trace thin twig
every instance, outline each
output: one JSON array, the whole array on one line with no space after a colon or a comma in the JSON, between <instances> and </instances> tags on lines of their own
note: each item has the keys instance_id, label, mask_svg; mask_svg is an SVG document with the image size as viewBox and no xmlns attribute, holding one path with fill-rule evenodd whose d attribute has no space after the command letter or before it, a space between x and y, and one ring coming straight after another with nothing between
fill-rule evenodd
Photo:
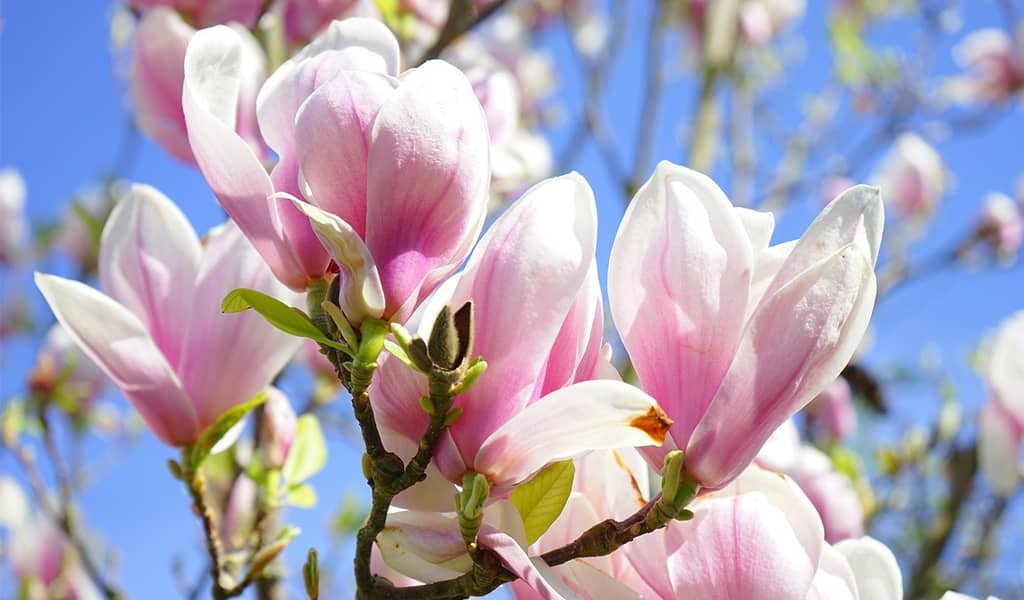
<instances>
[{"instance_id":1,"label":"thin twig","mask_svg":"<svg viewBox=\"0 0 1024 600\"><path fill-rule=\"evenodd\" d=\"M448 16L435 42L414 64L418 66L429 60L438 58L448 46L461 36L470 31L487 20L506 4L507 0L495 0L485 7L473 14L471 3L464 0L453 0L451 4Z\"/></svg>"}]
</instances>

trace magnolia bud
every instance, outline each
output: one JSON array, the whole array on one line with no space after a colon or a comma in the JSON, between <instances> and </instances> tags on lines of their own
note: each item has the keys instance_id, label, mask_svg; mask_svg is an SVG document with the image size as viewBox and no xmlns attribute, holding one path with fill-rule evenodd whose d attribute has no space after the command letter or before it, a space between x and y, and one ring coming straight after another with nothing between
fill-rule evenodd
<instances>
[{"instance_id":1,"label":"magnolia bud","mask_svg":"<svg viewBox=\"0 0 1024 600\"><path fill-rule=\"evenodd\" d=\"M275 388L268 388L267 392L268 398L264 406L264 411L261 426L261 435L260 440L261 456L265 466L269 468L280 468L284 465L295 436L297 419L294 410L286 396L279 390Z\"/></svg>"}]
</instances>

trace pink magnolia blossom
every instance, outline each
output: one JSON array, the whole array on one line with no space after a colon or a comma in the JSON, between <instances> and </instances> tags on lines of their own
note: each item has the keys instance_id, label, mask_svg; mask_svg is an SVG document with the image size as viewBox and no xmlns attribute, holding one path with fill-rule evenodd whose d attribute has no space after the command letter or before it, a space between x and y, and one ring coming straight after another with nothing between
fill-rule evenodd
<instances>
[{"instance_id":1,"label":"pink magnolia blossom","mask_svg":"<svg viewBox=\"0 0 1024 600\"><path fill-rule=\"evenodd\" d=\"M311 40L333 21L353 17L381 18L379 11L372 0L278 0L272 8L282 17L286 43L293 45Z\"/></svg>"},{"instance_id":2,"label":"pink magnolia blossom","mask_svg":"<svg viewBox=\"0 0 1024 600\"><path fill-rule=\"evenodd\" d=\"M935 210L941 198L946 192L948 177L944 163L934 148L916 133L903 133L896 141L884 158L872 178L875 185L879 186L886 205L902 217L927 216Z\"/></svg>"},{"instance_id":3,"label":"pink magnolia blossom","mask_svg":"<svg viewBox=\"0 0 1024 600\"><path fill-rule=\"evenodd\" d=\"M8 541L9 560L15 574L21 578L31 578L35 584L27 587L29 600L37 600L58 597L70 600L99 600L103 598L77 560L77 556L68 540L50 519L42 513L37 513L20 522L11 529Z\"/></svg>"},{"instance_id":4,"label":"pink magnolia blossom","mask_svg":"<svg viewBox=\"0 0 1024 600\"><path fill-rule=\"evenodd\" d=\"M104 294L80 282L37 273L35 280L55 315L82 350L117 384L156 435L168 445L182 446L192 442L226 410L247 400L267 386L296 351L301 340L272 328L259 314L222 315L220 302L231 289L246 287L291 300L289 292L280 285L232 224L211 231L204 248L179 208L154 188L138 185L114 209L104 229L100 249L99 277Z\"/></svg>"},{"instance_id":5,"label":"pink magnolia blossom","mask_svg":"<svg viewBox=\"0 0 1024 600\"><path fill-rule=\"evenodd\" d=\"M839 377L827 386L807 407L806 414L824 435L829 439L840 439L845 438L853 434L857 427L857 414L853 402L852 391L849 384L845 378Z\"/></svg>"},{"instance_id":6,"label":"pink magnolia blossom","mask_svg":"<svg viewBox=\"0 0 1024 600\"><path fill-rule=\"evenodd\" d=\"M242 473L236 477L229 490L226 497L224 511L219 523L219 533L229 549L241 549L245 547L245 540L253 524L254 516L254 509L257 498L257 491L256 484L246 474Z\"/></svg>"},{"instance_id":7,"label":"pink magnolia blossom","mask_svg":"<svg viewBox=\"0 0 1024 600\"><path fill-rule=\"evenodd\" d=\"M1005 31L997 29L980 29L969 34L954 49L954 59L967 72L962 76L952 80L951 85L954 98L963 102L984 103L1000 103L1008 101L1024 89L1024 47L1020 42L1015 40Z\"/></svg>"},{"instance_id":8,"label":"pink magnolia blossom","mask_svg":"<svg viewBox=\"0 0 1024 600\"><path fill-rule=\"evenodd\" d=\"M744 40L753 44L762 45L771 42L779 33L802 17L806 8L806 0L739 0L737 10L738 30ZM710 32L711 18L717 4L725 5L727 3L714 0L689 0L685 8L690 16L690 20L700 40Z\"/></svg>"},{"instance_id":9,"label":"pink magnolia blossom","mask_svg":"<svg viewBox=\"0 0 1024 600\"><path fill-rule=\"evenodd\" d=\"M178 13L166 7L158 7L144 14L135 32L131 80L131 93L137 122L140 129L174 157L186 163L196 162L190 147L182 102L182 89L185 75L183 66L187 47L195 32L192 26L186 23ZM265 78L266 61L259 44L245 28L232 24L242 41L241 64L241 84L232 117L239 134L258 152L262 152L262 145L256 125L255 103L256 93Z\"/></svg>"},{"instance_id":10,"label":"pink magnolia blossom","mask_svg":"<svg viewBox=\"0 0 1024 600\"><path fill-rule=\"evenodd\" d=\"M282 469L287 458L295 437L297 422L295 411L286 395L276 388L270 387L267 391L268 397L263 406L263 415L261 423L260 446L263 467Z\"/></svg>"},{"instance_id":11,"label":"pink magnolia blossom","mask_svg":"<svg viewBox=\"0 0 1024 600\"><path fill-rule=\"evenodd\" d=\"M431 61L398 77L398 43L383 24L369 19L350 19L332 24L321 36L274 72L260 91L257 106L261 132L280 160L270 175L233 129L230 108L239 88L241 40L231 29L219 27L199 32L186 53L184 106L191 144L202 172L222 204L283 283L299 291L328 272L331 259L343 277L340 305L354 323L367 316L404 321L427 295L463 261L483 224L489 173L486 124L481 109L464 74L444 62Z\"/></svg>"},{"instance_id":12,"label":"pink magnolia blossom","mask_svg":"<svg viewBox=\"0 0 1024 600\"><path fill-rule=\"evenodd\" d=\"M664 161L634 198L620 226L609 261L609 291L612 316L635 366L642 388L656 398L674 422L663 447L643 449L654 468L660 468L663 456L674 447L685 451L687 471L705 488L721 488L750 464L765 441L786 420L834 380L853 355L867 327L877 289L873 270L881 238L883 215L878 189L862 186L852 188L828 205L798 241L769 247L774 223L771 214L735 208L711 179L696 172Z\"/></svg>"},{"instance_id":13,"label":"pink magnolia blossom","mask_svg":"<svg viewBox=\"0 0 1024 600\"><path fill-rule=\"evenodd\" d=\"M637 539L622 549L652 591L643 595L644 599L709 598L728 600L856 600L862 598L877 600L897 600L902 598L901 576L892 553L882 545L868 538L858 539L856 547L831 546L824 542L822 526L810 503L797 486L786 477L751 466L727 487L697 499L691 506L695 516L692 520L671 522L665 529Z\"/></svg>"},{"instance_id":14,"label":"pink magnolia blossom","mask_svg":"<svg viewBox=\"0 0 1024 600\"><path fill-rule=\"evenodd\" d=\"M8 264L14 262L26 241L28 230L28 225L25 214L25 205L26 189L24 181L18 171L10 168L0 169L0 264Z\"/></svg>"},{"instance_id":15,"label":"pink magnolia blossom","mask_svg":"<svg viewBox=\"0 0 1024 600\"><path fill-rule=\"evenodd\" d=\"M1020 205L1007 195L1000 193L992 193L985 196L977 227L978 234L987 242L998 256L1007 259L1011 259L1016 256L1024 239L1024 214Z\"/></svg>"},{"instance_id":16,"label":"pink magnolia blossom","mask_svg":"<svg viewBox=\"0 0 1024 600\"><path fill-rule=\"evenodd\" d=\"M127 0L128 5L136 9L143 10L164 8L175 10L188 16L190 21L200 27L208 27L214 25L235 22L246 28L251 28L259 18L264 0Z\"/></svg>"},{"instance_id":17,"label":"pink magnolia blossom","mask_svg":"<svg viewBox=\"0 0 1024 600\"><path fill-rule=\"evenodd\" d=\"M981 413L979 421L978 444L980 469L992 487L1000 495L1010 495L1018 489L1022 478L1020 453L1024 445L1024 388L1020 385L1024 374L1024 310L1017 313L1002 323L991 345L984 374L991 396Z\"/></svg>"},{"instance_id":18,"label":"pink magnolia blossom","mask_svg":"<svg viewBox=\"0 0 1024 600\"><path fill-rule=\"evenodd\" d=\"M487 476L494 497L523 481L547 463L594 449L658 444L667 422L654 401L640 390L616 380L589 381L613 373L602 348L603 315L594 259L596 236L596 209L590 186L577 174L546 180L532 188L494 223L472 254L464 271L447 281L422 308L414 321L425 336L441 306L474 302L474 355L484 356L489 368L470 390L458 396L454 405L463 412L440 440L435 455L436 468L452 483L461 483L463 474L471 471ZM384 359L369 393L380 425L390 433L392 451L410 454L428 424L418 399L427 392L426 378L393 358Z\"/></svg>"},{"instance_id":19,"label":"pink magnolia blossom","mask_svg":"<svg viewBox=\"0 0 1024 600\"><path fill-rule=\"evenodd\" d=\"M842 540L863 535L864 529L864 510L857 492L851 480L845 475L836 471L829 457L812 446L804 445L798 453L796 461L786 472L797 484L810 500L819 514L824 527L826 541L833 544Z\"/></svg>"}]
</instances>

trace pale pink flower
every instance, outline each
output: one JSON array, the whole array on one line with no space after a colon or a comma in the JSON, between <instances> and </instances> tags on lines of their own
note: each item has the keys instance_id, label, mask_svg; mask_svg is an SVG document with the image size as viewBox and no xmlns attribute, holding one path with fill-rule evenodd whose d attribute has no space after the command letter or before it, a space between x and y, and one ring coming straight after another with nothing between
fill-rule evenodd
<instances>
[{"instance_id":1,"label":"pale pink flower","mask_svg":"<svg viewBox=\"0 0 1024 600\"><path fill-rule=\"evenodd\" d=\"M175 10L161 6L144 13L135 33L131 80L131 92L137 124L141 130L175 158L188 163L196 162L190 147L182 101L182 92L185 75L184 64L186 49L196 31ZM255 103L257 91L265 78L266 60L258 43L246 29L237 25L231 25L241 39L240 82L234 107L224 107L239 135L249 142L258 153L263 151L256 125Z\"/></svg>"},{"instance_id":2,"label":"pale pink flower","mask_svg":"<svg viewBox=\"0 0 1024 600\"><path fill-rule=\"evenodd\" d=\"M954 59L967 72L962 76L951 81L954 98L964 102L1001 104L1019 94L1024 87L1024 47L1006 32L999 29L990 28L975 31L965 37L953 50Z\"/></svg>"},{"instance_id":3,"label":"pale pink flower","mask_svg":"<svg viewBox=\"0 0 1024 600\"><path fill-rule=\"evenodd\" d=\"M719 488L739 474L753 459L770 434L834 380L853 355L867 327L876 294L875 263L881 238L883 215L878 189L862 186L852 188L828 205L798 241L769 247L774 222L771 214L735 208L711 179L694 171L663 162L634 198L620 226L609 261L609 291L612 315L645 391L657 399L674 422L663 447L643 450L654 468L660 468L664 454L676 447L686 452L686 468L705 488Z\"/></svg>"},{"instance_id":4,"label":"pale pink flower","mask_svg":"<svg viewBox=\"0 0 1024 600\"><path fill-rule=\"evenodd\" d=\"M337 377L334 365L330 361L325 355L320 352L320 347L318 343L311 340L307 340L303 344L296 358L296 362L301 364L313 374L319 377L326 377L333 380Z\"/></svg>"},{"instance_id":5,"label":"pale pink flower","mask_svg":"<svg viewBox=\"0 0 1024 600\"><path fill-rule=\"evenodd\" d=\"M881 188L882 197L888 207L901 216L905 217L930 215L936 209L947 188L948 178L945 165L936 150L916 133L904 133L897 138L893 146L885 156L872 178L874 184Z\"/></svg>"},{"instance_id":6,"label":"pale pink flower","mask_svg":"<svg viewBox=\"0 0 1024 600\"><path fill-rule=\"evenodd\" d=\"M800 449L795 463L785 472L797 483L813 504L823 523L826 541L833 543L846 539L863 535L864 527L864 510L852 481L845 475L836 471L829 457L812 446L806 445Z\"/></svg>"},{"instance_id":7,"label":"pale pink flower","mask_svg":"<svg viewBox=\"0 0 1024 600\"><path fill-rule=\"evenodd\" d=\"M865 537L844 540L833 546L846 560L853 572L860 598L864 600L897 600L903 598L903 586L902 575L895 557L890 549L880 542L870 537ZM829 596L823 596L820 600L828 600Z\"/></svg>"},{"instance_id":8,"label":"pale pink flower","mask_svg":"<svg viewBox=\"0 0 1024 600\"><path fill-rule=\"evenodd\" d=\"M1010 495L1020 486L1022 476L1021 467L1021 451L1024 446L1024 387L1020 384L1024 376L1024 310L1016 313L1001 324L989 349L988 359L983 372L991 397L980 415L978 438L979 461L981 470L995 491L1002 495Z\"/></svg>"},{"instance_id":9,"label":"pale pink flower","mask_svg":"<svg viewBox=\"0 0 1024 600\"><path fill-rule=\"evenodd\" d=\"M18 256L26 241L28 232L28 225L25 213L25 204L26 190L25 183L18 171L10 168L0 169L0 264L8 264L13 262Z\"/></svg>"},{"instance_id":10,"label":"pale pink flower","mask_svg":"<svg viewBox=\"0 0 1024 600\"><path fill-rule=\"evenodd\" d=\"M38 513L22 521L11 530L6 548L9 552L9 560L16 576L20 578L31 578L37 584L27 587L29 600L43 600L54 597L59 593L59 597L69 600L100 600L101 596L90 578L78 563L76 554L64 534L44 514Z\"/></svg>"},{"instance_id":11,"label":"pale pink flower","mask_svg":"<svg viewBox=\"0 0 1024 600\"><path fill-rule=\"evenodd\" d=\"M380 14L373 0L278 0L272 8L282 16L286 42L290 45L310 41L333 21L353 17L380 18Z\"/></svg>"},{"instance_id":12,"label":"pale pink flower","mask_svg":"<svg viewBox=\"0 0 1024 600\"><path fill-rule=\"evenodd\" d=\"M263 406L263 415L261 423L261 432L259 442L263 466L267 468L282 469L287 458L295 437L297 418L294 410L287 396L277 388L271 387L266 392L268 396Z\"/></svg>"},{"instance_id":13,"label":"pale pink flower","mask_svg":"<svg viewBox=\"0 0 1024 600\"><path fill-rule=\"evenodd\" d=\"M116 383L156 435L168 445L181 446L194 442L224 411L247 400L266 387L296 351L301 340L272 328L259 314L223 315L220 309L222 297L235 288L248 287L292 301L291 294L278 283L233 224L212 231L204 248L181 211L156 189L138 185L114 209L104 229L100 245L99 278L105 294L79 282L37 272L35 280L54 313L82 350Z\"/></svg>"},{"instance_id":14,"label":"pale pink flower","mask_svg":"<svg viewBox=\"0 0 1024 600\"><path fill-rule=\"evenodd\" d=\"M219 526L219 534L229 549L240 549L246 546L245 539L252 527L257 497L257 491L256 484L246 474L242 473L236 477L232 484L225 500L225 506Z\"/></svg>"},{"instance_id":15,"label":"pale pink flower","mask_svg":"<svg viewBox=\"0 0 1024 600\"><path fill-rule=\"evenodd\" d=\"M171 9L188 15L191 21L201 28L214 25L235 22L246 28L251 28L259 18L264 0L127 0L127 4L133 8L143 10L163 8Z\"/></svg>"},{"instance_id":16,"label":"pale pink flower","mask_svg":"<svg viewBox=\"0 0 1024 600\"><path fill-rule=\"evenodd\" d=\"M1024 215L1019 204L1007 195L1000 193L990 193L985 197L977 227L978 234L987 242L998 256L1007 259L1012 259L1018 252L1024 239Z\"/></svg>"},{"instance_id":17,"label":"pale pink flower","mask_svg":"<svg viewBox=\"0 0 1024 600\"><path fill-rule=\"evenodd\" d=\"M487 133L483 113L464 74L442 61L431 61L398 77L399 45L385 25L365 18L334 22L321 36L275 71L260 91L257 104L261 132L280 160L270 175L233 129L231 112L240 82L242 40L232 30L221 26L198 33L186 53L184 105L192 148L203 173L221 203L282 282L299 291L326 274L332 259L343 277L340 304L353 323L369 316L404 321L428 294L462 262L480 231L485 213L489 172Z\"/></svg>"},{"instance_id":18,"label":"pale pink flower","mask_svg":"<svg viewBox=\"0 0 1024 600\"><path fill-rule=\"evenodd\" d=\"M845 438L853 434L857 427L857 414L853 401L852 391L848 382L842 377L838 377L823 390L808 406L806 411L807 416L827 438L832 440Z\"/></svg>"},{"instance_id":19,"label":"pale pink flower","mask_svg":"<svg viewBox=\"0 0 1024 600\"><path fill-rule=\"evenodd\" d=\"M434 460L441 474L453 483L461 483L463 475L470 471L486 475L495 495L506 491L552 461L567 458L588 450L658 444L665 425L659 408L647 394L618 380L588 381L611 374L602 346L603 315L594 259L596 236L596 209L591 189L578 174L543 181L525 194L495 222L471 255L465 270L444 284L423 306L412 327L426 334L442 305L457 307L470 300L474 304L474 355L484 356L489 368L470 390L458 396L454 406L464 411L439 441ZM425 377L392 358L386 358L378 369L370 394L380 426L387 431L389 447L398 453L410 452L426 428L427 416L418 403L427 390Z\"/></svg>"}]
</instances>

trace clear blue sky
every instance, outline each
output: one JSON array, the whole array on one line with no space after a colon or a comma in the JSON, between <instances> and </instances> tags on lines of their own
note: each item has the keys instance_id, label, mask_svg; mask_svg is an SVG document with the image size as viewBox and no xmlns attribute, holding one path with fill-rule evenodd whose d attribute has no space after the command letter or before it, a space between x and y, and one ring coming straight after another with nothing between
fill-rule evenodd
<instances>
[{"instance_id":1,"label":"clear blue sky","mask_svg":"<svg viewBox=\"0 0 1024 600\"><path fill-rule=\"evenodd\" d=\"M0 79L0 165L18 168L27 182L29 215L38 222L56 220L73 193L94 184L112 164L128 114L124 80L115 71L108 47L108 18L113 5L96 0L73 2L6 2L3 6L2 62ZM134 598L178 598L169 567L172 555L181 555L191 575L201 569L200 533L180 484L167 475L163 462L174 454L147 433L110 471L81 497L85 522L118 550L121 565L115 577ZM983 398L983 388L965 362L980 335L1024 304L1024 267L977 272L958 269L903 288L877 308L870 364L884 365L896 360L913 360L923 348L934 343L969 407ZM1011 192L1024 166L1020 149L1024 118L1018 112L985 131L938 145L956 175L956 186L939 211L931 233L918 250L925 253L955 244L972 220L982 195L995 189ZM157 186L182 207L200 233L219 222L223 216L198 172L175 162L154 145L143 140L128 178ZM634 8L629 20L626 47L607 88L605 110L617 138L627 142L619 152L631 164L642 80L646 8ZM362 493L357 450L345 440L334 439L328 468L315 479L322 503L316 511L291 510L287 519L304 529L288 556L298 565L308 545L326 546L323 531L340 499L350 490ZM806 56L771 96L784 122L796 127L792 106L827 79L830 60L825 41L824 2L811 1L802 29ZM593 185L602 211L598 261L603 270L623 205L592 145L574 165ZM666 89L654 158L681 162L686 153L679 140L680 125L692 111L693 82L687 79ZM0 354L0 398L21 392L23 375L34 360L36 342L23 339L7 343ZM547 41L565 75L560 95L566 105L575 106L581 87L563 36L557 32ZM935 399L925 391L912 389L892 402L902 422L925 422ZM818 199L814 189L781 221L779 239L791 239L805 226ZM976 0L964 14L966 30L1001 24L994 1ZM49 319L27 274L3 274L4 299L15 289L30 298L39 319ZM880 32L885 40L913 39L913 33L895 25ZM556 153L564 146L569 125L550 130ZM865 132L856 124L840 134L839 147ZM100 456L106 447L104 441L93 439L86 446L87 457ZM938 51L940 70L952 71L946 46ZM64 273L68 267L59 260L39 268ZM9 457L2 455L0 471L15 468ZM665 50L681 55L686 48L671 43ZM769 153L758 160L773 166L777 157ZM338 565L348 573L347 556ZM306 389L300 382L289 390Z\"/></svg>"}]
</instances>

